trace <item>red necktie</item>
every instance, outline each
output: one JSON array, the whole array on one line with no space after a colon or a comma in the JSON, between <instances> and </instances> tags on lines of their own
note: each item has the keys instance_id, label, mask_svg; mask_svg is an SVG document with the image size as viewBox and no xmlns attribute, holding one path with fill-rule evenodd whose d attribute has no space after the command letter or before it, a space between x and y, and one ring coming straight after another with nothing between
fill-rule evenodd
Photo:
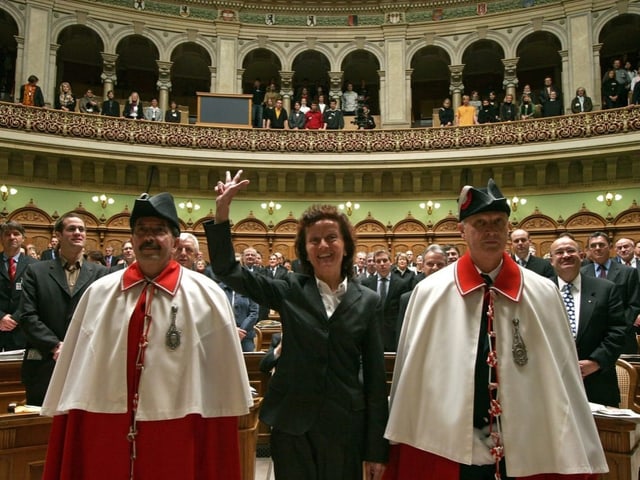
<instances>
[{"instance_id":1,"label":"red necktie","mask_svg":"<svg viewBox=\"0 0 640 480\"><path fill-rule=\"evenodd\" d=\"M599 274L599 278L603 278L606 279L607 277L606 272L606 268L603 264L602 266L601 264Z\"/></svg>"},{"instance_id":2,"label":"red necktie","mask_svg":"<svg viewBox=\"0 0 640 480\"><path fill-rule=\"evenodd\" d=\"M11 283L13 283L15 279L16 273L16 264L15 260L13 257L9 258L9 267L8 272Z\"/></svg>"}]
</instances>

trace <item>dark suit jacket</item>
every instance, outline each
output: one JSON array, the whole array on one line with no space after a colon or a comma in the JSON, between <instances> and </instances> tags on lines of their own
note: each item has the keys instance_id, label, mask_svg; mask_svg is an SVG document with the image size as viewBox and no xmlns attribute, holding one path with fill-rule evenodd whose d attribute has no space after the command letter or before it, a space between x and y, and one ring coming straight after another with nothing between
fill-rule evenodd
<instances>
[{"instance_id":1,"label":"dark suit jacket","mask_svg":"<svg viewBox=\"0 0 640 480\"><path fill-rule=\"evenodd\" d=\"M27 400L29 404L41 405L55 364L52 353L57 344L64 339L70 321L81 296L92 282L108 273L106 267L88 262L83 262L73 294L69 292L64 270L59 259L30 264L23 278L23 292L20 302L20 324L26 336L26 350L22 368L22 379L27 391Z\"/></svg>"},{"instance_id":2,"label":"dark suit jacket","mask_svg":"<svg viewBox=\"0 0 640 480\"><path fill-rule=\"evenodd\" d=\"M17 311L22 290L23 277L28 265L32 263L37 263L38 261L29 256L21 254L16 265L16 275L13 283L10 282L8 273L7 266L3 260L3 256L0 256L0 319L7 314L11 314L14 320L18 321L19 315ZM0 351L4 350L9 351L24 348L25 344L24 334L19 326L13 330L0 332Z\"/></svg>"},{"instance_id":3,"label":"dark suit jacket","mask_svg":"<svg viewBox=\"0 0 640 480\"><path fill-rule=\"evenodd\" d=\"M266 267L260 270L260 272L262 275L277 279L285 279L288 274L289 273L287 269L280 265L276 266L276 271L275 276L274 276L270 267Z\"/></svg>"},{"instance_id":4,"label":"dark suit jacket","mask_svg":"<svg viewBox=\"0 0 640 480\"><path fill-rule=\"evenodd\" d=\"M329 438L352 438L361 444L355 449L362 452L360 460L385 462L388 454L388 446L383 436L388 414L383 351L378 329L381 315L377 295L354 281L349 280L347 289L335 312L328 318L314 277L290 272L284 279L273 279L263 275L253 275L235 261L229 222L218 224L208 222L204 224L212 267L216 275L235 290L280 312L283 334L287 338L260 412L260 417L266 424L292 435L301 435L311 430L322 433Z\"/></svg>"},{"instance_id":5,"label":"dark suit jacket","mask_svg":"<svg viewBox=\"0 0 640 480\"><path fill-rule=\"evenodd\" d=\"M137 115L134 117L131 116L132 108L132 104L128 101L126 101L125 104L123 112L123 116L126 118L144 119L144 110L145 108L142 102L138 101L137 105L138 105Z\"/></svg>"},{"instance_id":6,"label":"dark suit jacket","mask_svg":"<svg viewBox=\"0 0 640 480\"><path fill-rule=\"evenodd\" d=\"M400 296L404 293L412 289L411 277L403 278L398 275L391 274L387 293L383 307L383 319L381 332L385 351L394 352L397 350L397 341L399 333L397 330L398 326L399 304ZM377 293L378 281L378 275L361 280L361 284ZM408 273L415 277L413 272Z\"/></svg>"},{"instance_id":7,"label":"dark suit jacket","mask_svg":"<svg viewBox=\"0 0 640 480\"><path fill-rule=\"evenodd\" d=\"M624 316L624 310L618 290L615 284L607 280L590 277L581 273L580 311L576 339L577 354L580 360L594 360L600 364L600 370L584 378L584 384L588 399L591 402L617 407L619 406L620 396L615 368L615 364L621 352L627 336L628 326Z\"/></svg>"},{"instance_id":8,"label":"dark suit jacket","mask_svg":"<svg viewBox=\"0 0 640 480\"><path fill-rule=\"evenodd\" d=\"M282 334L277 333L272 335L270 347L268 351L265 355L260 362L259 367L262 372L266 373L270 373L277 364L279 357L277 359L275 356L275 349L280 343L282 339Z\"/></svg>"},{"instance_id":9,"label":"dark suit jacket","mask_svg":"<svg viewBox=\"0 0 640 480\"><path fill-rule=\"evenodd\" d=\"M52 260L53 258L53 249L49 248L41 252L40 256L40 260ZM56 257L57 259L57 255L56 253Z\"/></svg>"},{"instance_id":10,"label":"dark suit jacket","mask_svg":"<svg viewBox=\"0 0 640 480\"><path fill-rule=\"evenodd\" d=\"M634 354L638 353L638 347L635 329L632 327L636 317L640 312L640 280L637 270L618 263L612 260L607 275L607 280L611 281L618 286L618 292L622 300L623 306L628 327L627 339L624 347L622 353ZM581 273L590 277L595 277L595 268L594 264L589 264L581 267Z\"/></svg>"},{"instance_id":11,"label":"dark suit jacket","mask_svg":"<svg viewBox=\"0 0 640 480\"><path fill-rule=\"evenodd\" d=\"M524 267L538 274L547 278L555 278L555 272L550 262L545 259L530 255L528 260ZM512 255L512 259L517 262L516 256Z\"/></svg>"},{"instance_id":12,"label":"dark suit jacket","mask_svg":"<svg viewBox=\"0 0 640 480\"><path fill-rule=\"evenodd\" d=\"M120 117L120 106L118 101L112 100L105 100L102 105L102 115L107 116L116 117Z\"/></svg>"}]
</instances>

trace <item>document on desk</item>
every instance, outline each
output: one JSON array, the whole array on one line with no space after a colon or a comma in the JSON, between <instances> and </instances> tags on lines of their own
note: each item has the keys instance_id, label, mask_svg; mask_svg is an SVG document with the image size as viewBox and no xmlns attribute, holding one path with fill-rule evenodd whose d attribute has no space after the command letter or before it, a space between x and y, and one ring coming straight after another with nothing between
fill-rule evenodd
<instances>
[{"instance_id":1,"label":"document on desk","mask_svg":"<svg viewBox=\"0 0 640 480\"><path fill-rule=\"evenodd\" d=\"M24 355L24 349L19 349L21 350L4 351L0 352L0 362L3 361L11 361L22 360Z\"/></svg>"},{"instance_id":2,"label":"document on desk","mask_svg":"<svg viewBox=\"0 0 640 480\"><path fill-rule=\"evenodd\" d=\"M607 406L590 402L589 404L593 415L603 417L618 418L630 421L636 423L640 423L640 414L637 413L630 409L624 409Z\"/></svg>"}]
</instances>

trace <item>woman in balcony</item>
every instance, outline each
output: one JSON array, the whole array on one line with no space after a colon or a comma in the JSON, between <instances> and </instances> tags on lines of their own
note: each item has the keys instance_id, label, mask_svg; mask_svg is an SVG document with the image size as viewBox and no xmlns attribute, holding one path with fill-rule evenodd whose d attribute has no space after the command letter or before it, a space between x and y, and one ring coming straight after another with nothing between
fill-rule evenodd
<instances>
[{"instance_id":1,"label":"woman in balcony","mask_svg":"<svg viewBox=\"0 0 640 480\"><path fill-rule=\"evenodd\" d=\"M602 91L603 109L610 109L622 106L622 99L625 94L624 86L619 83L616 77L616 71L612 69L607 72L607 77L602 86Z\"/></svg>"},{"instance_id":2,"label":"woman in balcony","mask_svg":"<svg viewBox=\"0 0 640 480\"><path fill-rule=\"evenodd\" d=\"M55 98L54 105L56 109L66 111L75 111L76 105L76 100L72 92L71 85L67 82L62 82L59 87L59 95Z\"/></svg>"},{"instance_id":3,"label":"woman in balcony","mask_svg":"<svg viewBox=\"0 0 640 480\"><path fill-rule=\"evenodd\" d=\"M125 103L123 115L126 118L139 120L144 119L144 110L143 105L139 98L139 94L135 91L131 93L129 99Z\"/></svg>"}]
</instances>

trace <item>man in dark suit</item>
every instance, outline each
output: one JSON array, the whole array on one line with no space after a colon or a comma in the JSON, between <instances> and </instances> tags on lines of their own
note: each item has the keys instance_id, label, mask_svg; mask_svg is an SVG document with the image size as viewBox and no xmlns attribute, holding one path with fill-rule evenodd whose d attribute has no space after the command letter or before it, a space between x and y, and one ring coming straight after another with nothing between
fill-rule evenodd
<instances>
[{"instance_id":1,"label":"man in dark suit","mask_svg":"<svg viewBox=\"0 0 640 480\"><path fill-rule=\"evenodd\" d=\"M277 255L271 254L269 257L269 265L262 270L262 274L274 279L281 279L286 278L288 273L287 269L280 265Z\"/></svg>"},{"instance_id":2,"label":"man in dark suit","mask_svg":"<svg viewBox=\"0 0 640 480\"><path fill-rule=\"evenodd\" d=\"M398 331L396 333L399 310L399 301L402 294L411 290L412 286L409 280L401 278L399 275L391 275L391 262L389 254L386 250L379 250L374 253L374 258L377 270L377 274L361 280L362 285L378 292L383 309L384 320L381 329L381 333L385 352L395 352L397 348Z\"/></svg>"},{"instance_id":3,"label":"man in dark suit","mask_svg":"<svg viewBox=\"0 0 640 480\"><path fill-rule=\"evenodd\" d=\"M22 285L23 291L19 308L20 314L19 323L26 336L26 349L22 367L22 381L25 386L27 403L31 405L42 405L54 366L63 346L63 341L74 311L82 294L93 281L108 273L107 269L100 265L83 261L83 251L86 239L85 224L75 213L70 212L58 218L54 226L54 232L59 242L59 255L55 260L43 261L30 265L25 273Z\"/></svg>"},{"instance_id":4,"label":"man in dark suit","mask_svg":"<svg viewBox=\"0 0 640 480\"><path fill-rule=\"evenodd\" d=\"M118 263L119 257L118 257L113 254L113 250L114 250L112 246L106 246L105 249L104 258L105 264L107 268L110 268L114 266Z\"/></svg>"},{"instance_id":5,"label":"man in dark suit","mask_svg":"<svg viewBox=\"0 0 640 480\"><path fill-rule=\"evenodd\" d=\"M635 245L633 240L628 238L621 238L615 242L615 247L617 255L614 259L619 263L633 268L640 269L640 260L635 256L634 249Z\"/></svg>"},{"instance_id":6,"label":"man in dark suit","mask_svg":"<svg viewBox=\"0 0 640 480\"><path fill-rule=\"evenodd\" d=\"M546 260L535 256L530 253L530 246L531 246L529 233L523 229L516 229L510 234L511 244L512 258L522 267L533 271L538 274L548 278L555 276L554 270L550 263Z\"/></svg>"},{"instance_id":7,"label":"man in dark suit","mask_svg":"<svg viewBox=\"0 0 640 480\"><path fill-rule=\"evenodd\" d=\"M623 303L627 323L629 328L626 341L622 353L635 354L639 351L636 338L636 332L639 322L638 318L640 314L640 279L636 270L616 262L610 258L611 242L606 233L597 231L591 234L588 240L589 257L594 263L582 266L581 272L586 276L604 278L616 284ZM636 330L631 326L636 325Z\"/></svg>"},{"instance_id":8,"label":"man in dark suit","mask_svg":"<svg viewBox=\"0 0 640 480\"><path fill-rule=\"evenodd\" d=\"M2 264L0 266L0 351L8 351L22 349L25 345L24 334L18 326L16 311L22 291L22 279L27 266L32 263L37 263L36 259L20 253L20 249L23 243L25 235L24 227L19 223L12 220L0 226L1 241L3 248Z\"/></svg>"},{"instance_id":9,"label":"man in dark suit","mask_svg":"<svg viewBox=\"0 0 640 480\"><path fill-rule=\"evenodd\" d=\"M57 258L57 252L58 240L59 239L54 236L53 236L50 241L50 247L42 252L40 256L40 260L51 260Z\"/></svg>"},{"instance_id":10,"label":"man in dark suit","mask_svg":"<svg viewBox=\"0 0 640 480\"><path fill-rule=\"evenodd\" d=\"M621 299L615 284L605 279L595 278L580 273L581 263L580 254L577 242L569 236L562 236L553 242L550 249L553 267L557 275L556 282L560 288L576 343L580 369L583 379L588 401L618 408L620 396L615 368L615 363L621 352L627 336L628 326L624 317L624 311Z\"/></svg>"}]
</instances>

